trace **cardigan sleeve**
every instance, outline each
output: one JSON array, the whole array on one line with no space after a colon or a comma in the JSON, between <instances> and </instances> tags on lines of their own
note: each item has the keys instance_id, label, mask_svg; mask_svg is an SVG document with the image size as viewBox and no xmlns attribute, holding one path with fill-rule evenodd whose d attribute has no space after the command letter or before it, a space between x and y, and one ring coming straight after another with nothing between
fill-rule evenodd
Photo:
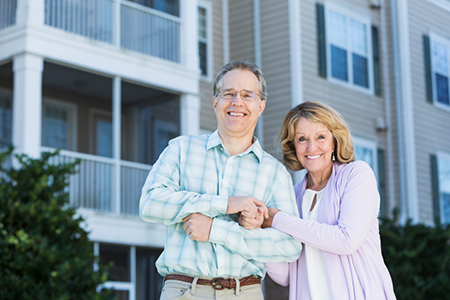
<instances>
[{"instance_id":1,"label":"cardigan sleeve","mask_svg":"<svg viewBox=\"0 0 450 300\"><path fill-rule=\"evenodd\" d=\"M376 180L372 170L366 163L359 161L346 166L347 170L337 173L330 187L336 189L331 193L326 193L332 197L342 197L339 199L330 199L333 201L338 201L339 205L337 224L326 224L311 220L305 220L298 218L292 217L283 212L277 213L274 218L272 227L291 235L296 239L304 243L329 252L341 255L348 255L356 251L362 244L366 238L373 223L378 222L377 218L379 207L379 197ZM332 201L324 201L322 205L331 205ZM343 193L336 192L338 187L343 188ZM328 211L325 207L321 212Z\"/></svg>"}]
</instances>

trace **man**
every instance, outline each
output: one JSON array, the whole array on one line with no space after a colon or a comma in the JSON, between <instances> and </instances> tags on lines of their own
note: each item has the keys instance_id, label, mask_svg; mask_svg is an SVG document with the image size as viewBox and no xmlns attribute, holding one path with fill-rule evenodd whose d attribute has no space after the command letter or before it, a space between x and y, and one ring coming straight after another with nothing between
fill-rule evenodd
<instances>
[{"instance_id":1,"label":"man","mask_svg":"<svg viewBox=\"0 0 450 300\"><path fill-rule=\"evenodd\" d=\"M273 206L294 216L298 215L291 177L282 164L263 150L253 134L259 117L264 110L266 102L266 90L265 81L258 67L250 62L234 61L225 65L215 79L213 105L218 123L218 128L212 135L184 136L173 139L153 167L144 185L140 202L140 217L146 221L165 223L167 235L165 249L156 263L158 272L166 277L161 299L205 299L230 299L240 295L253 299L263 299L260 281L265 275L264 262L295 261L300 256L301 244L290 236L272 228L247 230L237 224L239 213L256 218L267 216L267 205Z\"/></svg>"}]
</instances>

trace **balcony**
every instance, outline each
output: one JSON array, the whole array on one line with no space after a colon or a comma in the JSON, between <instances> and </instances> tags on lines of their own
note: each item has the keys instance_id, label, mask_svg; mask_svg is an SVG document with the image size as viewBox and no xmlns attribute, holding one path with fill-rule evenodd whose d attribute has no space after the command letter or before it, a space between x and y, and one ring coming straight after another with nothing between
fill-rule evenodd
<instances>
[{"instance_id":1,"label":"balcony","mask_svg":"<svg viewBox=\"0 0 450 300\"><path fill-rule=\"evenodd\" d=\"M112 45L120 49L124 49L176 63L180 63L180 32L181 20L179 16L179 1L153 1L159 5L152 8L127 0L45 0L44 25L85 37L89 39ZM17 10L17 0L1 0L0 5L0 30L15 25Z\"/></svg>"},{"instance_id":2,"label":"balcony","mask_svg":"<svg viewBox=\"0 0 450 300\"><path fill-rule=\"evenodd\" d=\"M45 62L42 83L42 125L33 129L35 137L41 129L41 141L39 151L52 151L62 149L59 155L51 159L53 163L68 163L80 158L81 162L77 167L77 173L70 176L70 184L68 188L70 203L73 207L86 209L96 213L100 212L119 215L138 216L138 205L142 187L149 171L170 139L180 135L180 96L167 92L125 81L116 82L120 87L121 92L116 95L116 107L114 111L113 80L107 77L51 63ZM0 148L12 144L12 114L14 101L12 89L13 83L12 62L0 67Z\"/></svg>"},{"instance_id":3,"label":"balcony","mask_svg":"<svg viewBox=\"0 0 450 300\"><path fill-rule=\"evenodd\" d=\"M56 164L69 163L74 162L77 158L81 161L77 168L77 173L70 176L68 191L69 193L70 205L77 208L83 208L103 212L125 215L138 216L139 210L139 199L141 194L141 190L151 166L149 165L125 161L115 161L114 159L69 151L61 150L60 155L51 158L51 162ZM54 151L55 149L47 148L43 148L42 151Z\"/></svg>"}]
</instances>

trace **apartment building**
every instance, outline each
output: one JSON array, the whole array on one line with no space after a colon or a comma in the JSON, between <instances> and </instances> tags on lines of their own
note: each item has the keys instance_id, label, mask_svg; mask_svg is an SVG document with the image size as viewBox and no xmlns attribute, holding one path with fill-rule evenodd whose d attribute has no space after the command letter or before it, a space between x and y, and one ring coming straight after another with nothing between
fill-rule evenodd
<instances>
[{"instance_id":1,"label":"apartment building","mask_svg":"<svg viewBox=\"0 0 450 300\"><path fill-rule=\"evenodd\" d=\"M291 107L308 100L322 101L337 109L349 123L355 140L356 158L367 161L377 175L382 202L380 215L392 215L392 208L399 207L400 219L431 224L436 216L443 222L450 222L450 88L450 0L116 0L0 0L0 145L4 146L13 143L17 150L36 157L43 151L62 149L56 163L80 158L79 173L70 179L70 201L86 219L94 251L106 261L114 261L113 278L107 285L114 288L119 299L159 299L162 278L155 272L154 263L164 247L165 233L163 225L144 222L137 216L140 191L149 170L170 139L181 134L209 133L215 130L216 122L212 107L212 86L215 74L230 59L249 59L261 66L268 84L267 107L257 126L256 134L265 149L276 157L281 158L276 138L284 116ZM268 299L281 291L270 285L265 292ZM298 182L304 173L293 174L293 182Z\"/></svg>"}]
</instances>

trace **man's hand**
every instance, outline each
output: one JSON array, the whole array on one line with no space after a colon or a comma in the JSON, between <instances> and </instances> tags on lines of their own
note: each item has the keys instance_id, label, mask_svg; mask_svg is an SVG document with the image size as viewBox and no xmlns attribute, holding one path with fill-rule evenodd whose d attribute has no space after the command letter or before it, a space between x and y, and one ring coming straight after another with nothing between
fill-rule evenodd
<instances>
[{"instance_id":1,"label":"man's hand","mask_svg":"<svg viewBox=\"0 0 450 300\"><path fill-rule=\"evenodd\" d=\"M247 212L247 217L252 218L256 218L259 212L262 212L263 216L267 218L268 216L268 210L264 202L261 201L250 196L229 196L228 199L228 205L227 209L226 214L233 214L238 213Z\"/></svg>"},{"instance_id":2,"label":"man's hand","mask_svg":"<svg viewBox=\"0 0 450 300\"><path fill-rule=\"evenodd\" d=\"M183 228L191 240L202 241L208 241L213 221L213 219L207 216L198 213L194 213L186 217L182 220L184 224Z\"/></svg>"},{"instance_id":3,"label":"man's hand","mask_svg":"<svg viewBox=\"0 0 450 300\"><path fill-rule=\"evenodd\" d=\"M256 228L261 228L261 226L264 220L264 216L262 211L257 213L256 217L255 217L250 213L246 211L243 211L240 215L238 220L240 225L244 228L250 230Z\"/></svg>"}]
</instances>

